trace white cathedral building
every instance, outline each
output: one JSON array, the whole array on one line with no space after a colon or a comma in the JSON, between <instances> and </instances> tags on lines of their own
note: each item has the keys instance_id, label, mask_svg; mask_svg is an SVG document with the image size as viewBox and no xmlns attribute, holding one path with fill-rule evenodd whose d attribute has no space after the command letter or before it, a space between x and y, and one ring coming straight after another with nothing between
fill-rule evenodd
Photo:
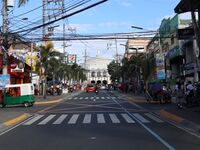
<instances>
[{"instance_id":1,"label":"white cathedral building","mask_svg":"<svg viewBox=\"0 0 200 150\"><path fill-rule=\"evenodd\" d=\"M114 60L110 59L104 58L99 55L95 56L97 57L88 57L87 55L86 60L86 61L84 65L84 67L86 70L87 83L94 83L109 84L111 83L110 76L108 73L107 66Z\"/></svg>"}]
</instances>

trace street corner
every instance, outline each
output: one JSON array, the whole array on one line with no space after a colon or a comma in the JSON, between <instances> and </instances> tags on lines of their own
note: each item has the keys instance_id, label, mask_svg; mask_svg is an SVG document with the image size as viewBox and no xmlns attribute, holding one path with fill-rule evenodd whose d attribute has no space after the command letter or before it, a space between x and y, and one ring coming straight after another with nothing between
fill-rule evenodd
<instances>
[{"instance_id":1,"label":"street corner","mask_svg":"<svg viewBox=\"0 0 200 150\"><path fill-rule=\"evenodd\" d=\"M179 124L183 123L185 119L179 116L169 112L163 109L161 109L158 113L159 115L177 124Z\"/></svg>"},{"instance_id":2,"label":"street corner","mask_svg":"<svg viewBox=\"0 0 200 150\"><path fill-rule=\"evenodd\" d=\"M25 113L23 114L22 114L18 116L7 121L6 121L0 125L1 126L9 127L17 124L27 119L32 115Z\"/></svg>"},{"instance_id":3,"label":"street corner","mask_svg":"<svg viewBox=\"0 0 200 150\"><path fill-rule=\"evenodd\" d=\"M38 105L52 104L60 103L64 100L63 99L59 99L57 100L51 100L41 101L37 101L33 104Z\"/></svg>"}]
</instances>

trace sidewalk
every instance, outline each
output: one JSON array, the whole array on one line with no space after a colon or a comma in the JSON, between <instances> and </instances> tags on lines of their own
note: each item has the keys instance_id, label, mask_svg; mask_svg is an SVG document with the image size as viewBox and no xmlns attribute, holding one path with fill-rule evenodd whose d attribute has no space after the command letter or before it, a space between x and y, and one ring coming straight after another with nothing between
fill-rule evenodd
<instances>
[{"instance_id":1,"label":"sidewalk","mask_svg":"<svg viewBox=\"0 0 200 150\"><path fill-rule=\"evenodd\" d=\"M1 132L14 125L30 117L32 115L26 111L30 110L25 107L19 107L15 106L17 107L6 107L4 108L0 107L0 132ZM35 98L35 104L34 104L37 108L37 105L45 105L43 106L50 104L57 103L61 102L65 98L72 95L75 95L81 92L80 90L79 92L73 93L61 94L63 95L56 96L48 95L45 100L42 95L36 95Z\"/></svg>"},{"instance_id":2,"label":"sidewalk","mask_svg":"<svg viewBox=\"0 0 200 150\"><path fill-rule=\"evenodd\" d=\"M190 108L184 107L181 109L178 108L175 103L175 101L173 98L172 103L173 104L166 104L168 105L162 104L159 105L159 106L163 106L163 108L159 109L160 110L153 112L165 119L181 127L199 135L200 135L200 106L192 107ZM141 103L148 105L144 96L140 96L129 93L128 94L117 92L119 91L114 91L115 94L119 94L122 95L130 100L133 100L134 103L142 104Z\"/></svg>"}]
</instances>

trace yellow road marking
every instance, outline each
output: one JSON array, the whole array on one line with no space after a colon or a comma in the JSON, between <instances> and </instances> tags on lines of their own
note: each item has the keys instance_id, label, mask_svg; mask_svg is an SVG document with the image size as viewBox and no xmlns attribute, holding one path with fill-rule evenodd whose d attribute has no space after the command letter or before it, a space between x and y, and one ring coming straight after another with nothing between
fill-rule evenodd
<instances>
[{"instance_id":1,"label":"yellow road marking","mask_svg":"<svg viewBox=\"0 0 200 150\"><path fill-rule=\"evenodd\" d=\"M28 118L28 114L24 114L22 115L21 115L15 118L10 120L3 123L4 125L9 126L13 125L27 118Z\"/></svg>"},{"instance_id":2,"label":"yellow road marking","mask_svg":"<svg viewBox=\"0 0 200 150\"><path fill-rule=\"evenodd\" d=\"M39 102L38 102L33 103L37 105L48 104L58 103L64 100L60 99L57 99L59 100L54 100L42 102L43 101Z\"/></svg>"},{"instance_id":3,"label":"yellow road marking","mask_svg":"<svg viewBox=\"0 0 200 150\"><path fill-rule=\"evenodd\" d=\"M176 122L176 123L180 123L184 121L184 119L178 116L168 112L162 109L162 110L159 111L159 113L160 115L165 117Z\"/></svg>"},{"instance_id":4,"label":"yellow road marking","mask_svg":"<svg viewBox=\"0 0 200 150\"><path fill-rule=\"evenodd\" d=\"M60 98L60 102L55 103L55 104L45 108L39 111L38 112L38 113L42 113L58 105L64 101L61 99Z\"/></svg>"}]
</instances>

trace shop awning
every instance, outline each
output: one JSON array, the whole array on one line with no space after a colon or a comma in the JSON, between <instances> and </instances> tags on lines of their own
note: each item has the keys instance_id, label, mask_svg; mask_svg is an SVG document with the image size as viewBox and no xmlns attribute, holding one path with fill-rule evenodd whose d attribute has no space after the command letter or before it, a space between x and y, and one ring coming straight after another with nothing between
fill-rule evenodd
<instances>
[{"instance_id":1,"label":"shop awning","mask_svg":"<svg viewBox=\"0 0 200 150\"><path fill-rule=\"evenodd\" d=\"M183 13L191 11L194 11L198 9L199 7L200 9L200 1L198 0L181 0L177 6L176 6L174 10L176 14L177 12L178 14Z\"/></svg>"}]
</instances>

